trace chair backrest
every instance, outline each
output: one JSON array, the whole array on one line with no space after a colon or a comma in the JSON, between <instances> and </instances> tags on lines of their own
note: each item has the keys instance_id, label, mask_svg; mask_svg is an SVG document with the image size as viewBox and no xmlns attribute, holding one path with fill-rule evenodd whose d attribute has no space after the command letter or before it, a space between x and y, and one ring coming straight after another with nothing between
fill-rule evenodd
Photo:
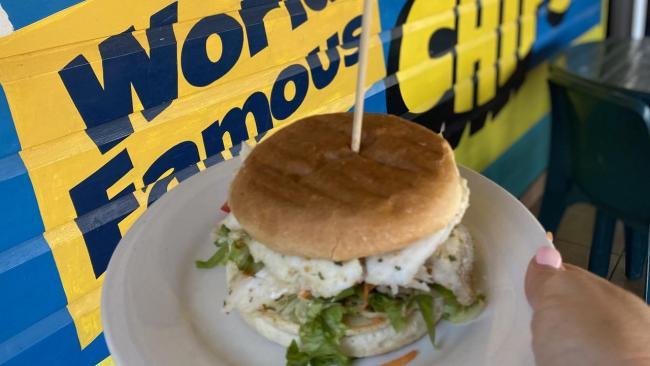
<instances>
[{"instance_id":1,"label":"chair backrest","mask_svg":"<svg viewBox=\"0 0 650 366\"><path fill-rule=\"evenodd\" d=\"M604 88L589 82L568 75L554 69L551 73L550 82L554 124L566 128L569 146L571 176L575 182L594 204L629 222L644 225L650 225L650 108L639 100Z\"/></svg>"}]
</instances>

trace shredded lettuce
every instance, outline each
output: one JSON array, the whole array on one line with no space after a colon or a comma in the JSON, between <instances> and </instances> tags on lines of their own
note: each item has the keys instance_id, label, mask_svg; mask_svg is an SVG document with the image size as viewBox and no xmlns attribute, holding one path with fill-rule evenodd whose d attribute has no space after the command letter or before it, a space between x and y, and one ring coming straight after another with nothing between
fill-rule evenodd
<instances>
[{"instance_id":1,"label":"shredded lettuce","mask_svg":"<svg viewBox=\"0 0 650 366\"><path fill-rule=\"evenodd\" d=\"M263 262L256 262L250 253L247 243L251 238L244 232L231 230L222 224L220 228L216 233L216 237L214 243L218 248L217 252L206 261L196 261L197 268L212 268L216 266L223 266L229 261L233 262L241 272L251 275L256 273L264 267Z\"/></svg>"},{"instance_id":2,"label":"shredded lettuce","mask_svg":"<svg viewBox=\"0 0 650 366\"><path fill-rule=\"evenodd\" d=\"M301 351L295 341L292 342L286 353L286 366L326 366L351 365L351 359L339 353L337 354L332 354L313 356Z\"/></svg>"},{"instance_id":3,"label":"shredded lettuce","mask_svg":"<svg viewBox=\"0 0 650 366\"><path fill-rule=\"evenodd\" d=\"M353 286L355 287L351 287L344 290L334 297L334 301L340 301L353 296L358 296L359 294L357 290L357 289L361 289L361 286Z\"/></svg>"},{"instance_id":4,"label":"shredded lettuce","mask_svg":"<svg viewBox=\"0 0 650 366\"><path fill-rule=\"evenodd\" d=\"M438 284L430 285L431 292L412 291L402 291L396 296L383 293L374 288L368 295L367 304L364 295L364 285L360 284L345 290L333 297L304 299L294 295L286 295L264 308L273 310L283 318L300 324L299 333L299 342L293 341L286 351L286 366L346 366L351 364L353 359L343 354L340 349L341 342L347 329L345 321L346 316L358 315L363 309L385 314L396 332L403 331L407 325L407 315L417 306L426 324L431 343L436 347L436 324L440 318L455 323L466 322L478 316L485 306L485 297L481 295L477 298L476 302L468 306L461 305L452 291ZM229 261L235 264L240 271L250 275L255 274L264 267L263 263L254 261L247 244L250 238L243 230L231 230L223 224L216 233L215 244L218 250L206 261L196 261L197 268L211 268L224 265Z\"/></svg>"},{"instance_id":5,"label":"shredded lettuce","mask_svg":"<svg viewBox=\"0 0 650 366\"><path fill-rule=\"evenodd\" d=\"M270 307L283 317L301 324L299 331L300 342L292 342L286 353L287 366L315 366L350 365L353 359L340 352L340 343L344 336L347 328L344 320L346 315L359 314L363 301L363 285L358 285L343 291L334 297L325 299L321 298L303 299L293 295L283 296ZM373 312L384 313L397 332L404 330L407 324L406 316L416 305L425 321L431 343L436 347L436 324L442 318L456 323L470 320L478 315L485 305L485 298L480 295L475 303L469 306L464 306L459 303L451 290L439 285L431 285L431 292L402 292L397 297L374 290L369 294L367 307Z\"/></svg>"},{"instance_id":6,"label":"shredded lettuce","mask_svg":"<svg viewBox=\"0 0 650 366\"><path fill-rule=\"evenodd\" d=\"M436 347L435 339L436 335L435 329L436 327L437 319L433 302L433 297L428 294L421 294L415 296L414 300L417 304L420 311L427 327L429 337L432 345Z\"/></svg>"},{"instance_id":7,"label":"shredded lettuce","mask_svg":"<svg viewBox=\"0 0 650 366\"><path fill-rule=\"evenodd\" d=\"M446 306L445 308L444 319L449 321L453 323L460 323L467 322L477 317L483 310L485 306L485 296L479 296L473 304L466 306L461 305L457 306Z\"/></svg>"},{"instance_id":8,"label":"shredded lettuce","mask_svg":"<svg viewBox=\"0 0 650 366\"><path fill-rule=\"evenodd\" d=\"M269 307L273 309L283 318L299 324L303 324L316 316L322 311L325 304L325 300L316 298L312 299L301 299L294 295L288 295L281 298Z\"/></svg>"},{"instance_id":9,"label":"shredded lettuce","mask_svg":"<svg viewBox=\"0 0 650 366\"><path fill-rule=\"evenodd\" d=\"M394 329L398 332L402 331L407 326L406 315L407 305L409 301L397 297L393 297L379 292L374 292L370 294L368 301L369 306L376 312L385 313Z\"/></svg>"},{"instance_id":10,"label":"shredded lettuce","mask_svg":"<svg viewBox=\"0 0 650 366\"><path fill-rule=\"evenodd\" d=\"M347 328L343 320L348 311L342 304L330 301L293 299L293 302L307 303L306 321L300 325L299 332L300 348L294 340L286 353L287 366L304 366L308 365L315 366L345 366L351 364L352 359L341 352L339 346Z\"/></svg>"},{"instance_id":11,"label":"shredded lettuce","mask_svg":"<svg viewBox=\"0 0 650 366\"><path fill-rule=\"evenodd\" d=\"M293 340L287 350L286 355L286 366L308 366L310 362L311 357L305 352L301 352L295 340Z\"/></svg>"},{"instance_id":12,"label":"shredded lettuce","mask_svg":"<svg viewBox=\"0 0 650 366\"><path fill-rule=\"evenodd\" d=\"M215 254L205 261L196 261L196 266L199 268L203 268L205 269L212 268L218 265L221 266L225 265L227 261L229 253L228 246L224 246L219 248Z\"/></svg>"},{"instance_id":13,"label":"shredded lettuce","mask_svg":"<svg viewBox=\"0 0 650 366\"><path fill-rule=\"evenodd\" d=\"M444 302L442 318L453 323L461 323L469 321L477 317L481 313L485 306L485 295L479 295L474 303L466 306L459 303L452 291L438 284L431 285L434 296L439 296L443 298Z\"/></svg>"}]
</instances>

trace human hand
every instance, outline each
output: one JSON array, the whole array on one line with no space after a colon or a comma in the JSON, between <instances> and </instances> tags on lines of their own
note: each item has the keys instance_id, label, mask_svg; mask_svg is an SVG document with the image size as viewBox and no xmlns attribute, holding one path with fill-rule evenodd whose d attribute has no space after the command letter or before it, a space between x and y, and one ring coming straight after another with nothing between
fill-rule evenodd
<instances>
[{"instance_id":1,"label":"human hand","mask_svg":"<svg viewBox=\"0 0 650 366\"><path fill-rule=\"evenodd\" d=\"M541 247L527 269L525 284L526 295L533 310L533 316L531 326L533 340L532 345L537 366L626 365L650 365L650 308L642 300L630 293L578 267L568 264L562 264L560 253L552 247Z\"/></svg>"}]
</instances>

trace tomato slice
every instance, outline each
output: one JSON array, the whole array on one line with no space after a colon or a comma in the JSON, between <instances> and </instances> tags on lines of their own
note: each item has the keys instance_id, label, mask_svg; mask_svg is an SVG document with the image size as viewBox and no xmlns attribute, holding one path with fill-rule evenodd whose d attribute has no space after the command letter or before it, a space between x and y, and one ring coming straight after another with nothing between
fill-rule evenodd
<instances>
[{"instance_id":1,"label":"tomato slice","mask_svg":"<svg viewBox=\"0 0 650 366\"><path fill-rule=\"evenodd\" d=\"M231 212L230 207L229 207L227 202L226 202L221 206L220 210L226 213L230 213Z\"/></svg>"}]
</instances>

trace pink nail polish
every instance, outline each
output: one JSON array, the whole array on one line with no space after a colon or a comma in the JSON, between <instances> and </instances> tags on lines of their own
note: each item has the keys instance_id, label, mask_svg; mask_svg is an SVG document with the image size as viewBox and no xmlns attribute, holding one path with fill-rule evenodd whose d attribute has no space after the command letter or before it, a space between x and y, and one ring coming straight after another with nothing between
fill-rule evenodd
<instances>
[{"instance_id":1,"label":"pink nail polish","mask_svg":"<svg viewBox=\"0 0 650 366\"><path fill-rule=\"evenodd\" d=\"M561 268L562 263L562 259L561 255L555 248L548 246L543 246L538 249L536 253L535 259L538 264L552 267L557 269Z\"/></svg>"}]
</instances>

